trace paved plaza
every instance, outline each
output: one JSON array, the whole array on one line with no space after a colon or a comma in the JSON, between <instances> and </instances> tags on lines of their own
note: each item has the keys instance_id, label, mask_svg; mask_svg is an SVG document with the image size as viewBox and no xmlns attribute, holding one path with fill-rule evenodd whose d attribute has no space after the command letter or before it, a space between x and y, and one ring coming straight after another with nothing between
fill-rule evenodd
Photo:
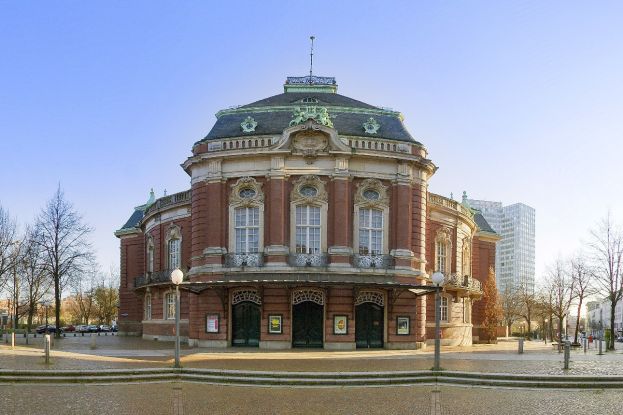
<instances>
[{"instance_id":1,"label":"paved plaza","mask_svg":"<svg viewBox=\"0 0 623 415\"><path fill-rule=\"evenodd\" d=\"M176 414L374 414L378 413L407 414L532 414L542 412L554 414L618 413L621 405L621 389L556 389L481 387L440 385L370 386L363 387L351 386L295 387L291 385L261 386L217 385L208 382L176 381L112 383L97 383L58 384L46 383L3 383L0 387L0 414L43 414L58 413L75 414ZM433 348L415 351L372 350L368 351L336 352L317 350L268 351L253 349L230 349L222 350L182 347L182 363L185 368L259 370L297 372L367 372L428 370L432 367ZM41 336L29 339L29 346L20 338L14 350L3 341L0 345L0 370L27 370L41 372L69 370L105 371L110 369L171 368L174 344L117 336L90 336L86 335L55 340L51 365L43 362ZM525 354L517 354L517 342L509 340L497 344L443 349L442 362L443 369L469 372L585 376L621 375L623 371L623 347L599 357L593 346L585 355L583 350L572 351L570 371L563 371L562 354L542 342L525 342ZM435 402L440 402L435 412Z\"/></svg>"}]
</instances>

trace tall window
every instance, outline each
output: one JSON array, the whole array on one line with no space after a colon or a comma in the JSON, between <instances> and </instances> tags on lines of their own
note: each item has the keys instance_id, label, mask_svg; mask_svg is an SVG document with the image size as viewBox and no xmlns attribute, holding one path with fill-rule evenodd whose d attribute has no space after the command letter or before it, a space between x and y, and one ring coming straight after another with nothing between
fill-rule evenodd
<instances>
[{"instance_id":1,"label":"tall window","mask_svg":"<svg viewBox=\"0 0 623 415\"><path fill-rule=\"evenodd\" d=\"M312 254L320 253L321 241L321 215L319 207L311 206L296 206L296 252Z\"/></svg>"},{"instance_id":2,"label":"tall window","mask_svg":"<svg viewBox=\"0 0 623 415\"><path fill-rule=\"evenodd\" d=\"M153 245L149 245L147 251L147 269L149 273L152 273L154 269L154 249Z\"/></svg>"},{"instance_id":3,"label":"tall window","mask_svg":"<svg viewBox=\"0 0 623 415\"><path fill-rule=\"evenodd\" d=\"M147 294L145 297L144 310L144 319L146 320L150 320L151 318L151 312L152 308L151 299L151 294Z\"/></svg>"},{"instance_id":4,"label":"tall window","mask_svg":"<svg viewBox=\"0 0 623 415\"><path fill-rule=\"evenodd\" d=\"M257 253L259 246L259 208L254 207L235 208L235 245L236 253Z\"/></svg>"},{"instance_id":5,"label":"tall window","mask_svg":"<svg viewBox=\"0 0 623 415\"><path fill-rule=\"evenodd\" d=\"M446 272L447 246L444 242L443 242L436 242L436 271L444 273Z\"/></svg>"},{"instance_id":6,"label":"tall window","mask_svg":"<svg viewBox=\"0 0 623 415\"><path fill-rule=\"evenodd\" d=\"M375 209L361 208L359 211L359 254L366 255L374 255L381 254L383 249L383 211Z\"/></svg>"},{"instance_id":7,"label":"tall window","mask_svg":"<svg viewBox=\"0 0 623 415\"><path fill-rule=\"evenodd\" d=\"M448 298L446 297L441 297L440 308L440 320L443 321L448 321Z\"/></svg>"},{"instance_id":8,"label":"tall window","mask_svg":"<svg viewBox=\"0 0 623 415\"><path fill-rule=\"evenodd\" d=\"M175 319L175 294L174 292L170 292L165 295L165 319Z\"/></svg>"},{"instance_id":9,"label":"tall window","mask_svg":"<svg viewBox=\"0 0 623 415\"><path fill-rule=\"evenodd\" d=\"M171 239L168 243L169 265L169 269L173 269L180 268L181 264L180 259L180 239Z\"/></svg>"}]
</instances>

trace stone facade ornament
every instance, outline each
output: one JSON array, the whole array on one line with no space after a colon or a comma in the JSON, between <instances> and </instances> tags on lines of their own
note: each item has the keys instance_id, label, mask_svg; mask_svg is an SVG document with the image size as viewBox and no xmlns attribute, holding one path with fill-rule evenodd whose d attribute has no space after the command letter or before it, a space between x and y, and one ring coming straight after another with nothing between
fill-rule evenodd
<instances>
[{"instance_id":1,"label":"stone facade ornament","mask_svg":"<svg viewBox=\"0 0 623 415\"><path fill-rule=\"evenodd\" d=\"M247 289L241 289L235 291L232 295L232 305L234 305L243 302L252 302L258 305L262 305L262 300L257 290Z\"/></svg>"},{"instance_id":2,"label":"stone facade ornament","mask_svg":"<svg viewBox=\"0 0 623 415\"><path fill-rule=\"evenodd\" d=\"M376 134L380 128L380 124L372 117L370 117L364 124L363 122L363 126L365 133L370 134Z\"/></svg>"},{"instance_id":3,"label":"stone facade ornament","mask_svg":"<svg viewBox=\"0 0 623 415\"><path fill-rule=\"evenodd\" d=\"M242 177L235 182L231 187L232 189L230 195L230 205L233 205L237 207L245 207L256 206L264 202L264 195L262 191L262 184L257 182L253 177Z\"/></svg>"},{"instance_id":4,"label":"stone facade ornament","mask_svg":"<svg viewBox=\"0 0 623 415\"><path fill-rule=\"evenodd\" d=\"M301 124L305 122L310 119L314 119L317 123L333 128L333 124L330 116L327 109L325 107L311 106L304 107L296 107L293 112L293 117L288 126L293 126Z\"/></svg>"},{"instance_id":5,"label":"stone facade ornament","mask_svg":"<svg viewBox=\"0 0 623 415\"><path fill-rule=\"evenodd\" d=\"M316 205L328 202L328 195L323 181L318 176L310 175L304 175L295 181L291 195L291 202L299 204L309 204ZM315 189L317 192L311 192L310 189Z\"/></svg>"},{"instance_id":6,"label":"stone facade ornament","mask_svg":"<svg viewBox=\"0 0 623 415\"><path fill-rule=\"evenodd\" d=\"M244 121L240 124L243 132L245 133L249 133L254 132L256 127L258 124L252 117L248 116L247 116Z\"/></svg>"},{"instance_id":7,"label":"stone facade ornament","mask_svg":"<svg viewBox=\"0 0 623 415\"><path fill-rule=\"evenodd\" d=\"M325 299L324 291L317 289L310 288L308 289L298 289L292 292L292 304L295 305L299 304L303 302L310 301L320 305L324 305Z\"/></svg>"},{"instance_id":8,"label":"stone facade ornament","mask_svg":"<svg viewBox=\"0 0 623 415\"><path fill-rule=\"evenodd\" d=\"M369 291L360 291L357 296L355 300L355 306L368 302L373 303L379 306L384 307L384 297L381 292L373 291Z\"/></svg>"},{"instance_id":9,"label":"stone facade ornament","mask_svg":"<svg viewBox=\"0 0 623 415\"><path fill-rule=\"evenodd\" d=\"M357 187L354 198L354 204L361 207L378 208L388 207L389 205L388 187L383 185L381 181L377 179L365 179L357 185Z\"/></svg>"}]
</instances>

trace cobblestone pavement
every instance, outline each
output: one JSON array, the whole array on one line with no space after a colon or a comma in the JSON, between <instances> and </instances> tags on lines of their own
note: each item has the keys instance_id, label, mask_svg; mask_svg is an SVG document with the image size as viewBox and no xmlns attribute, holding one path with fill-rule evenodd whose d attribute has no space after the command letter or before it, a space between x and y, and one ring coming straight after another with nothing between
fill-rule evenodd
<instances>
[{"instance_id":1,"label":"cobblestone pavement","mask_svg":"<svg viewBox=\"0 0 623 415\"><path fill-rule=\"evenodd\" d=\"M158 383L152 384L96 385L4 385L0 394L0 413L9 415L90 414L141 415L252 414L430 414L434 386L361 388L357 387L307 389L283 387L276 388L258 387L223 386L187 383L177 384ZM575 390L522 390L474 388L441 386L439 396L441 403L441 413L445 415L471 414L488 415L510 414L517 415L543 413L550 415L596 414L601 413L620 413L621 392L616 390L597 391Z\"/></svg>"},{"instance_id":2,"label":"cobblestone pavement","mask_svg":"<svg viewBox=\"0 0 623 415\"><path fill-rule=\"evenodd\" d=\"M430 369L433 364L433 348L415 351L373 350L332 352L313 350L268 351L255 349L226 349L220 350L182 347L182 363L184 367L230 369L290 371L365 371L420 370ZM106 336L72 336L55 341L52 350L52 365L43 364L42 340L39 336L26 347L23 339L18 339L18 346L14 351L4 342L0 343L0 369L56 370L61 369L108 369L158 367L168 367L172 365L173 343L150 341L132 337ZM563 355L541 342L526 342L523 355L517 354L517 341L506 341L493 345L477 345L468 347L442 348L442 368L450 370L499 373L569 375L623 375L623 344L618 343L616 351L598 357L594 346L585 355L582 349L573 351L571 357L571 369L563 372Z\"/></svg>"}]
</instances>

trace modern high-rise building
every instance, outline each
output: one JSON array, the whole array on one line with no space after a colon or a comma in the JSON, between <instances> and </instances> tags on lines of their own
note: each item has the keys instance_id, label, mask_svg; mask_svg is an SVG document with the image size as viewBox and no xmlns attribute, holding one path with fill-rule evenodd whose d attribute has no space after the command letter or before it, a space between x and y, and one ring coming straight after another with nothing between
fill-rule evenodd
<instances>
[{"instance_id":1,"label":"modern high-rise building","mask_svg":"<svg viewBox=\"0 0 623 415\"><path fill-rule=\"evenodd\" d=\"M490 225L502 238L496 245L496 271L498 290L503 291L509 284L514 287L525 287L532 291L534 290L535 272L535 209L522 203L505 206L500 202L468 199L464 193L464 198L471 207L480 211Z\"/></svg>"}]
</instances>

